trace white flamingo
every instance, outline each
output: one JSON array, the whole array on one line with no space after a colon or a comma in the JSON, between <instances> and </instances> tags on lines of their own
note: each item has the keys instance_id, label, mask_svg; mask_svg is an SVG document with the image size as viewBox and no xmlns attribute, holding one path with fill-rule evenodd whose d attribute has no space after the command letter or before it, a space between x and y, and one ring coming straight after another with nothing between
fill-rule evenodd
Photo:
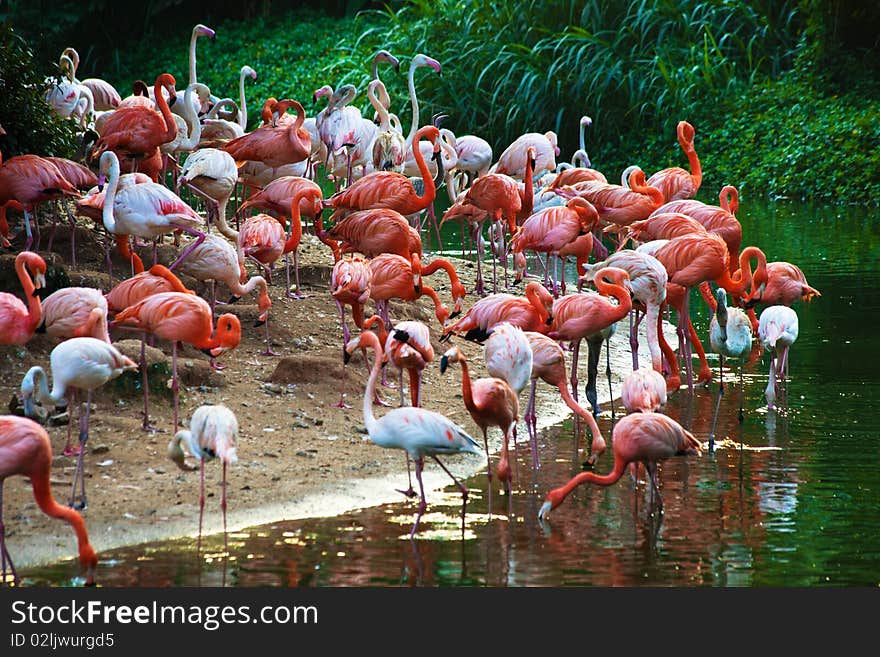
<instances>
[{"instance_id":1,"label":"white flamingo","mask_svg":"<svg viewBox=\"0 0 880 657\"><path fill-rule=\"evenodd\" d=\"M761 314L759 321L758 336L764 349L773 350L773 355L771 359L769 379L765 394L769 409L774 409L778 390L777 377L781 376L785 380L788 376L788 354L790 346L795 342L798 336L798 317L795 311L787 306L776 305L767 307Z\"/></svg>"}]
</instances>

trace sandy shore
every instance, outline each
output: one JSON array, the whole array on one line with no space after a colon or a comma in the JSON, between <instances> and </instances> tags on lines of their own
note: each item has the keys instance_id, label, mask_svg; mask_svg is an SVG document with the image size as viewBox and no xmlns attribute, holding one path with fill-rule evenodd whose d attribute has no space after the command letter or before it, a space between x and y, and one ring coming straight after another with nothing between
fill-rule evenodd
<instances>
[{"instance_id":1,"label":"sandy shore","mask_svg":"<svg viewBox=\"0 0 880 657\"><path fill-rule=\"evenodd\" d=\"M235 529L287 519L326 516L401 499L395 488L406 487L405 460L401 451L380 449L366 439L360 405L367 372L359 356L346 367L345 396L354 409L337 408L342 371L340 317L327 291L332 259L326 247L307 235L301 248L303 285L310 298L296 301L284 298L284 271L276 271L270 323L273 348L280 356L263 356L264 332L250 327L259 312L251 298L219 311L233 310L241 317L244 334L241 345L220 360L227 368L219 373L209 369L206 357L188 346L182 351L180 415L184 423L201 403L224 403L234 410L240 423L239 463L229 470L229 524ZM196 534L198 518L198 472L182 472L164 455L172 432L170 397L152 394L151 419L160 431L151 434L140 429L142 398L130 381L113 384L96 396L86 460L88 507L83 513L96 551ZM28 480L18 477L7 480L4 490L4 513L8 546L18 566L24 568L71 557L76 547L72 532L64 523L47 518L35 505ZM460 369L454 368L441 377L436 362L424 373L423 406L440 411L461 424L479 440L479 432L462 404ZM0 400L14 399L24 372L33 364L48 366L48 356L57 341L40 334L24 347L0 347ZM439 334L431 305L423 299L414 304L391 304L392 319L420 319L433 328L437 358L449 346L435 342ZM206 532L220 531L219 496L220 468L213 462L206 470ZM570 414L554 390L540 383L538 411L539 428L556 424ZM621 376L632 367L624 321L611 341L613 385L617 397ZM69 275L71 284L102 287L106 292L111 281L101 271L97 253ZM63 504L69 497L75 459L58 455L53 464L53 493ZM485 467L485 459L470 455L448 459L455 476L467 477ZM473 377L485 376L481 346L453 338L471 360ZM449 484L448 476L429 464L424 477L430 506L432 492ZM473 289L474 269L472 263L451 258L468 289ZM441 272L430 278L444 302L451 304L449 282ZM55 452L59 454L66 438L67 425L48 427ZM122 332L111 336L129 350L138 345ZM58 254L70 254L61 228L55 246ZM396 406L399 391L385 388L379 394ZM491 430L490 449L500 449L500 432ZM76 239L87 250L89 233L81 227ZM650 366L643 332L640 356L644 365ZM607 384L599 385L600 402L608 402ZM525 392L521 398L520 418L528 398ZM396 382L396 371L391 368L388 377ZM673 345L675 332L666 327ZM465 308L474 302L469 294ZM56 254L54 263L64 266ZM203 286L189 281L199 291Z\"/></svg>"}]
</instances>

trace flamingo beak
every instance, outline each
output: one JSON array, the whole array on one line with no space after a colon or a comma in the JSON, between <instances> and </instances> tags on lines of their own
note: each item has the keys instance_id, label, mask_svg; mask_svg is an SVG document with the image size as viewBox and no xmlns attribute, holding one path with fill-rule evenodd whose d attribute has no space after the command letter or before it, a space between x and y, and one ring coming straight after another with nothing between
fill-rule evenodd
<instances>
[{"instance_id":1,"label":"flamingo beak","mask_svg":"<svg viewBox=\"0 0 880 657\"><path fill-rule=\"evenodd\" d=\"M445 355L441 357L440 364L440 370L441 374L445 373L445 372L448 367L448 357Z\"/></svg>"},{"instance_id":2,"label":"flamingo beak","mask_svg":"<svg viewBox=\"0 0 880 657\"><path fill-rule=\"evenodd\" d=\"M236 295L232 295L228 301L227 304L232 304L236 302L241 299L241 297Z\"/></svg>"},{"instance_id":3,"label":"flamingo beak","mask_svg":"<svg viewBox=\"0 0 880 657\"><path fill-rule=\"evenodd\" d=\"M551 501L545 501L541 507L538 513L538 518L541 523L548 519L549 513L552 507Z\"/></svg>"},{"instance_id":4,"label":"flamingo beak","mask_svg":"<svg viewBox=\"0 0 880 657\"><path fill-rule=\"evenodd\" d=\"M97 188L99 193L102 192L106 181L106 176L102 173L99 177Z\"/></svg>"},{"instance_id":5,"label":"flamingo beak","mask_svg":"<svg viewBox=\"0 0 880 657\"><path fill-rule=\"evenodd\" d=\"M266 322L266 319L256 319L253 325L256 328L263 326Z\"/></svg>"}]
</instances>

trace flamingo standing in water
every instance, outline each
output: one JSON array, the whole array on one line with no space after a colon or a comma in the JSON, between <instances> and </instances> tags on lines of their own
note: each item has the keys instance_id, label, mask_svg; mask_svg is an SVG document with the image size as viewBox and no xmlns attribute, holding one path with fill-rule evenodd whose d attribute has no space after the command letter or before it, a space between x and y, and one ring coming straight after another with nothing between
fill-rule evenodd
<instances>
[{"instance_id":1,"label":"flamingo standing in water","mask_svg":"<svg viewBox=\"0 0 880 657\"><path fill-rule=\"evenodd\" d=\"M702 181L702 174L700 162L694 147L695 132L693 126L686 121L680 121L677 126L677 135L678 141L687 158L691 171L689 172L679 167L666 168L656 172L647 180L647 184L659 189L663 195L665 202L692 198L696 196Z\"/></svg>"},{"instance_id":2,"label":"flamingo standing in water","mask_svg":"<svg viewBox=\"0 0 880 657\"><path fill-rule=\"evenodd\" d=\"M770 366L770 371L768 383L765 393L769 410L774 408L778 394L778 386L777 377L781 377L785 381L788 377L788 354L790 346L795 342L798 336L798 316L794 310L786 306L777 305L768 307L761 313L758 334L762 347L773 351Z\"/></svg>"},{"instance_id":3,"label":"flamingo standing in water","mask_svg":"<svg viewBox=\"0 0 880 657\"><path fill-rule=\"evenodd\" d=\"M227 466L236 463L238 459L236 449L239 427L236 416L228 407L222 405L202 405L194 411L188 429L177 431L168 446L168 455L182 471L190 471L196 469L186 466L182 443L185 443L190 454L199 461L200 479L199 512L199 535L197 551L200 554L203 515L205 500L204 476L205 462L218 457L222 465L221 508L223 517L224 551L228 552L226 512L227 508Z\"/></svg>"},{"instance_id":4,"label":"flamingo standing in water","mask_svg":"<svg viewBox=\"0 0 880 657\"><path fill-rule=\"evenodd\" d=\"M532 355L531 386L529 399L524 417L530 437L534 470L538 468L536 397L537 382L539 378L557 388L564 403L579 417L585 420L590 429L592 438L589 457L585 465L591 467L605 450L606 445L594 416L577 402L572 396L567 386L565 357L561 346L554 340L540 333L527 331L524 333L530 344Z\"/></svg>"},{"instance_id":5,"label":"flamingo standing in water","mask_svg":"<svg viewBox=\"0 0 880 657\"><path fill-rule=\"evenodd\" d=\"M27 301L27 306L16 296L7 292L0 292L0 344L23 345L31 339L42 319L42 304L35 290L45 286L46 263L38 254L28 251L22 251L15 258L15 269Z\"/></svg>"},{"instance_id":6,"label":"flamingo standing in water","mask_svg":"<svg viewBox=\"0 0 880 657\"><path fill-rule=\"evenodd\" d=\"M580 342L582 338L589 338L608 328L627 315L632 307L631 296L625 284L629 279L629 274L625 270L613 267L605 267L595 273L594 280L598 293L589 292L570 295L558 299L553 303L552 314L553 320L546 335L556 340L573 342L571 382L573 395L577 400L577 367ZM617 305L610 303L608 296L612 297L617 301Z\"/></svg>"},{"instance_id":7,"label":"flamingo standing in water","mask_svg":"<svg viewBox=\"0 0 880 657\"><path fill-rule=\"evenodd\" d=\"M175 434L178 428L178 401L177 342L186 342L203 351L212 357L217 357L226 351L237 347L241 338L241 327L239 319L233 314L223 314L216 321L216 331L212 325L213 314L208 303L197 296L178 292L168 292L153 295L125 309L116 315L113 325L128 326L171 341L172 345L172 383L174 414L173 423Z\"/></svg>"},{"instance_id":8,"label":"flamingo standing in water","mask_svg":"<svg viewBox=\"0 0 880 657\"><path fill-rule=\"evenodd\" d=\"M614 457L613 471L604 476L589 472L578 474L563 486L550 491L538 514L538 519L542 522L548 518L551 510L557 508L576 487L583 483L592 483L603 486L613 485L622 477L628 464L642 462L650 475L652 499L656 493L659 510L662 514L663 504L657 477L657 463L675 455L701 453L700 442L676 421L660 413L636 413L623 417L615 426L612 437L612 446Z\"/></svg>"},{"instance_id":9,"label":"flamingo standing in water","mask_svg":"<svg viewBox=\"0 0 880 657\"><path fill-rule=\"evenodd\" d=\"M666 381L660 373L650 368L638 368L626 375L622 383L621 398L627 413L644 412L657 412L666 404L667 396Z\"/></svg>"},{"instance_id":10,"label":"flamingo standing in water","mask_svg":"<svg viewBox=\"0 0 880 657\"><path fill-rule=\"evenodd\" d=\"M462 521L465 513L468 491L438 459L438 455L467 452L481 455L478 444L464 429L438 413L416 407L404 407L393 409L378 420L373 413L372 404L382 360L382 351L377 335L366 330L346 345L346 354L350 355L355 349L361 346L374 349L375 354L374 361L364 394L363 409L364 422L371 441L382 447L404 449L415 462L416 475L420 488L420 501L415 522L409 537L414 538L421 517L427 507L422 476L425 456L431 456L452 479L463 495Z\"/></svg>"},{"instance_id":11,"label":"flamingo standing in water","mask_svg":"<svg viewBox=\"0 0 880 657\"><path fill-rule=\"evenodd\" d=\"M749 319L745 312L738 308L729 308L726 303L726 293L722 287L716 291L717 305L710 322L709 330L710 346L713 351L719 354L719 393L709 439L709 450L713 450L715 428L721 400L724 391L723 380L723 372L724 358L739 360L749 355L752 347L752 331ZM740 399L739 422L743 423L742 399ZM742 370L740 364L740 379L742 391Z\"/></svg>"},{"instance_id":12,"label":"flamingo standing in water","mask_svg":"<svg viewBox=\"0 0 880 657\"><path fill-rule=\"evenodd\" d=\"M555 157L559 155L560 151L557 145L557 136L554 132L550 131L543 134L537 133L527 133L520 136L505 149L499 157L497 164L491 169L489 173L505 174L514 178L523 179L528 165L527 151L531 148L535 148L535 155L534 172L553 171L557 168Z\"/></svg>"},{"instance_id":13,"label":"flamingo standing in water","mask_svg":"<svg viewBox=\"0 0 880 657\"><path fill-rule=\"evenodd\" d=\"M484 359L488 373L492 376L505 380L518 395L530 382L532 371L532 353L530 343L523 330L507 322L503 322L492 328L489 337L484 344Z\"/></svg>"},{"instance_id":14,"label":"flamingo standing in water","mask_svg":"<svg viewBox=\"0 0 880 657\"><path fill-rule=\"evenodd\" d=\"M472 382L470 376L466 358L458 347L452 347L441 357L440 370L442 375L451 363L459 362L462 369L462 393L465 406L473 420L482 431L486 456L489 463L487 470L490 492L490 510L491 508L491 493L492 471L487 438L487 428L496 425L501 431L503 436L502 453L497 466L497 476L503 483L506 493L510 496L511 486L511 472L508 456L508 446L511 436L515 442L517 420L519 412L517 394L504 379L493 377L482 378Z\"/></svg>"},{"instance_id":15,"label":"flamingo standing in water","mask_svg":"<svg viewBox=\"0 0 880 657\"><path fill-rule=\"evenodd\" d=\"M17 575L5 541L5 525L2 518L2 487L7 477L21 475L30 479L35 502L47 516L65 521L72 527L77 537L79 561L86 573L85 584L89 586L94 584L97 565L97 556L90 542L86 526L82 516L75 510L57 503L51 493L50 475L53 458L49 436L45 429L31 419L4 414L0 419L0 561L2 565L2 576L0 582L6 582L10 576L14 584L18 584Z\"/></svg>"},{"instance_id":16,"label":"flamingo standing in water","mask_svg":"<svg viewBox=\"0 0 880 657\"><path fill-rule=\"evenodd\" d=\"M137 370L138 365L109 343L90 337L75 337L64 341L53 349L50 355L53 388L50 394L45 371L39 365L29 369L21 383L21 394L26 415L31 416L33 412L33 396L41 404L61 402L69 392L73 398L74 390L87 390L87 400L85 414L80 409L79 426L79 450L72 450L70 443L70 431L64 451L65 455L78 454L71 495L70 505L74 507L77 486L79 482L81 495L79 508L85 508L86 504L83 457L88 436L91 405L94 390L119 376L124 372Z\"/></svg>"}]
</instances>

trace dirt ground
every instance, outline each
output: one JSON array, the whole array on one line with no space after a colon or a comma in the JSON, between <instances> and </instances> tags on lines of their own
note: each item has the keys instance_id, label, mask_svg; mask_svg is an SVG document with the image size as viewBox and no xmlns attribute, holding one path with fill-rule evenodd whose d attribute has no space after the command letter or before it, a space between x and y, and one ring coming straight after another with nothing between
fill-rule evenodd
<instances>
[{"instance_id":1,"label":"dirt ground","mask_svg":"<svg viewBox=\"0 0 880 657\"><path fill-rule=\"evenodd\" d=\"M367 371L358 352L346 368L345 392L351 409L337 408L342 373L340 317L328 292L332 258L328 248L307 234L300 249L301 274L306 300L285 299L283 260L275 270L270 317L272 347L280 356L263 356L265 330L251 328L258 312L254 297L217 310L235 312L242 320L243 336L240 346L218 359L227 369L215 373L204 354L187 345L180 354L181 378L180 415L183 425L199 405L222 403L234 410L240 425L238 463L228 471L229 526L230 530L285 519L330 515L403 498L395 489L407 485L404 454L372 445L365 434L361 405ZM88 506L83 513L96 551L197 533L199 472L181 472L165 454L172 430L171 395L151 394L151 420L159 429L154 433L141 430L142 395L137 388L140 374L127 374L96 392L85 462ZM17 476L6 481L3 502L8 547L20 568L74 556L77 544L67 524L46 517L35 505L28 480ZM437 359L450 345L437 342L440 332L429 301L424 298L415 304L391 303L392 320L421 319L433 329L436 360L424 373L423 407L443 412L479 439L480 433L462 404L459 367L440 375ZM78 269L70 269L69 229L59 225L51 252L39 251L51 266L49 281L69 279L69 284L110 289L101 246L89 224L83 219L76 229ZM49 353L58 341L40 333L24 347L0 346L0 402L5 413L16 408L20 379L31 365L49 366ZM53 493L62 504L68 501L75 460L61 455L68 425L47 426L56 455L52 475ZM220 466L215 461L206 468L206 532L220 531ZM568 415L556 392L541 382L539 389L539 427L552 425ZM615 392L619 390L620 378L631 366L626 330L618 330L611 342ZM472 474L485 466L485 459L468 455L447 459L456 476ZM0 255L0 290L19 291L10 254ZM485 376L481 346L453 338L471 360L473 377ZM111 339L136 360L140 343L125 331L113 330ZM473 289L475 269L471 262L451 258L469 291ZM448 476L428 464L424 483L433 490L448 485ZM441 271L429 279L445 303L451 304L450 284ZM396 406L398 390L381 387L380 395ZM170 357L156 350L160 369L170 373ZM150 388L158 392L170 377L160 373ZM500 449L500 432L490 431L491 450ZM114 260L114 283L125 271L121 261ZM171 245L160 248L160 261L169 262ZM153 261L148 249L138 249L147 267ZM205 286L183 277L184 282L201 293ZM599 387L600 401L608 401L607 385ZM639 351L644 364L650 366L646 347ZM170 346L160 340L155 346L170 354ZM397 382L397 371L389 366L389 380ZM520 418L528 398L525 392L521 398ZM217 299L229 298L225 289L219 289ZM469 293L465 310L475 301Z\"/></svg>"}]
</instances>

